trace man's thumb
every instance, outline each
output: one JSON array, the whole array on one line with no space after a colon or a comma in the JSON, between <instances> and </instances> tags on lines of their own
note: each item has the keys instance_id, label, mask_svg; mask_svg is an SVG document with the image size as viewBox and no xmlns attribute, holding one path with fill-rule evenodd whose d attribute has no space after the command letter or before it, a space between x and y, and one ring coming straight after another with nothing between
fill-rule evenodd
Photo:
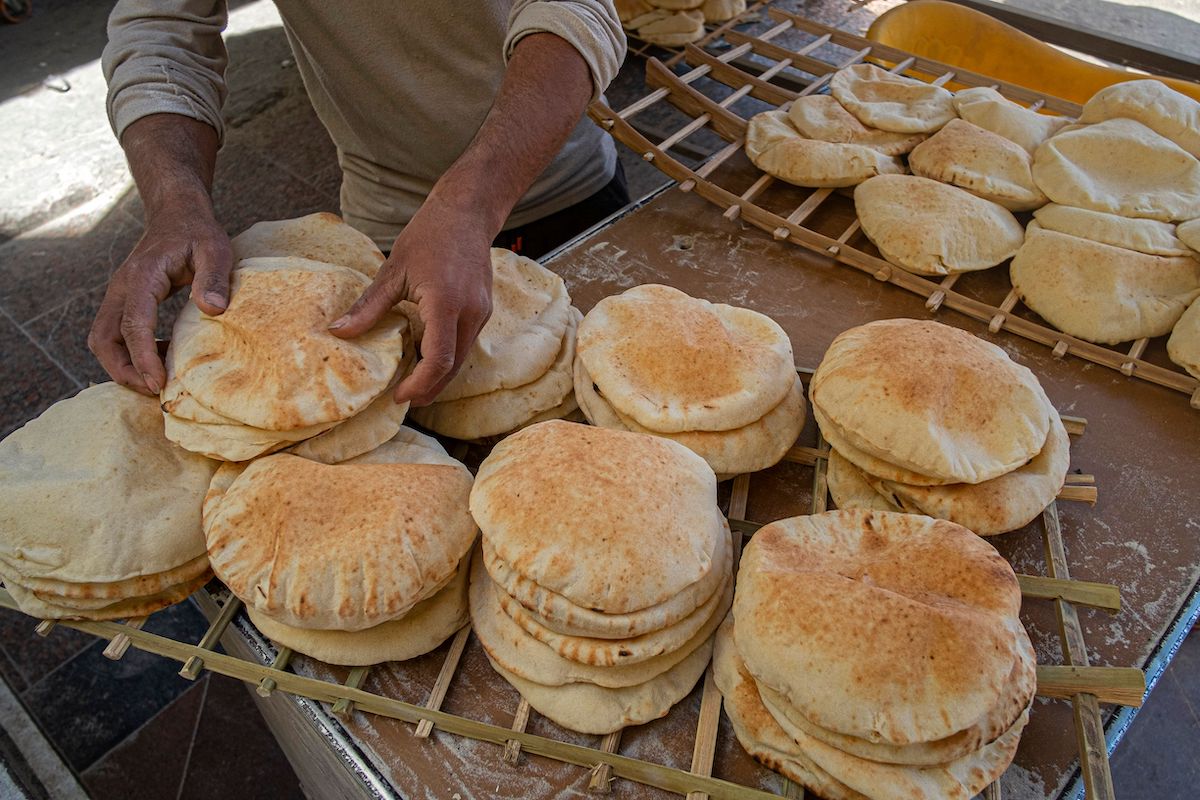
<instances>
[{"instance_id":1,"label":"man's thumb","mask_svg":"<svg viewBox=\"0 0 1200 800\"><path fill-rule=\"evenodd\" d=\"M345 314L333 322L329 327L330 332L340 338L353 338L361 335L371 329L378 321L395 303L390 293L384 285L377 281L372 283Z\"/></svg>"}]
</instances>

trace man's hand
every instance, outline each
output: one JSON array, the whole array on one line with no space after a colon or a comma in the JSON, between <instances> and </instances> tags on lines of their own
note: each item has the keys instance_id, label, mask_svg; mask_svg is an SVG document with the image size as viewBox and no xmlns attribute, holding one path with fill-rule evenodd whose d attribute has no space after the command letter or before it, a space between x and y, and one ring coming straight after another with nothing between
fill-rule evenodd
<instances>
[{"instance_id":1,"label":"man's hand","mask_svg":"<svg viewBox=\"0 0 1200 800\"><path fill-rule=\"evenodd\" d=\"M137 120L126 128L120 140L145 208L146 226L144 234L128 258L112 276L88 338L88 346L112 378L120 384L146 394L158 395L167 380L154 338L158 305L176 289L193 283L193 300L203 312L214 315L222 313L228 304L228 288L232 257L228 236L215 220L210 194L218 142L216 130L205 123L177 114L154 114Z\"/></svg>"},{"instance_id":2,"label":"man's hand","mask_svg":"<svg viewBox=\"0 0 1200 800\"><path fill-rule=\"evenodd\" d=\"M490 239L464 216L444 212L434 203L426 202L401 233L371 286L367 289L346 315L334 322L329 330L341 338L353 338L366 332L401 299L415 301L424 329L420 347L421 358L414 370L395 389L396 402L412 401L415 405L429 405L456 374L491 312L492 269L490 255Z\"/></svg>"},{"instance_id":3,"label":"man's hand","mask_svg":"<svg viewBox=\"0 0 1200 800\"><path fill-rule=\"evenodd\" d=\"M143 393L157 396L165 385L166 373L154 339L158 305L178 288L192 284L193 301L205 314L216 315L223 313L228 303L228 288L232 257L228 236L210 215L197 215L195 208L160 212L150 223L133 252L112 276L88 337L88 347L116 382Z\"/></svg>"}]
</instances>

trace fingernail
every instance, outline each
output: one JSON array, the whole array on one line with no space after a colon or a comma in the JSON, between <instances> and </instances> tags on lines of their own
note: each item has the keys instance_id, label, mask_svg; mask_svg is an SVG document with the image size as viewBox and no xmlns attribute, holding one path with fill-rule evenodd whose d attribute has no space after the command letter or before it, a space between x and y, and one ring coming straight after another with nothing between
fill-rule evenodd
<instances>
[{"instance_id":1,"label":"fingernail","mask_svg":"<svg viewBox=\"0 0 1200 800\"><path fill-rule=\"evenodd\" d=\"M206 292L203 296L206 302L210 305L217 308L226 309L226 299L216 292Z\"/></svg>"},{"instance_id":2,"label":"fingernail","mask_svg":"<svg viewBox=\"0 0 1200 800\"><path fill-rule=\"evenodd\" d=\"M149 374L143 372L141 375L145 384L153 393L157 394L161 393L161 389L157 381Z\"/></svg>"},{"instance_id":3,"label":"fingernail","mask_svg":"<svg viewBox=\"0 0 1200 800\"><path fill-rule=\"evenodd\" d=\"M345 326L349 320L349 316L342 316L342 317L333 322L329 327L330 330L334 330L339 329Z\"/></svg>"}]
</instances>

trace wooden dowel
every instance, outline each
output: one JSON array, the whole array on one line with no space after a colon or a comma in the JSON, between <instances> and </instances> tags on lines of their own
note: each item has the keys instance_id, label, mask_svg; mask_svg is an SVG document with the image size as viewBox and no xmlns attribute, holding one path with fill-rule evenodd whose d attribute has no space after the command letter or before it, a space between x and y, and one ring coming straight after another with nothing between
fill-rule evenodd
<instances>
[{"instance_id":1,"label":"wooden dowel","mask_svg":"<svg viewBox=\"0 0 1200 800\"><path fill-rule=\"evenodd\" d=\"M1039 599L1059 599L1112 612L1118 612L1121 608L1121 598L1119 588L1114 585L1049 577L1018 574L1017 577L1023 597Z\"/></svg>"},{"instance_id":2,"label":"wooden dowel","mask_svg":"<svg viewBox=\"0 0 1200 800\"><path fill-rule=\"evenodd\" d=\"M1062 488L1057 496L1058 500L1081 502L1087 503L1091 505L1095 505L1098 499L1098 491L1096 487L1092 486L1087 486L1067 485Z\"/></svg>"},{"instance_id":3,"label":"wooden dowel","mask_svg":"<svg viewBox=\"0 0 1200 800\"><path fill-rule=\"evenodd\" d=\"M715 683L712 666L710 663L705 672L703 689L691 764L691 773L706 776L712 775L722 702L722 696ZM690 792L687 796L687 800L709 800L708 795L702 792Z\"/></svg>"},{"instance_id":4,"label":"wooden dowel","mask_svg":"<svg viewBox=\"0 0 1200 800\"><path fill-rule=\"evenodd\" d=\"M800 445L795 445L788 450L784 457L784 460L805 465L815 466L818 460L828 458L828 452L819 450L811 447Z\"/></svg>"},{"instance_id":5,"label":"wooden dowel","mask_svg":"<svg viewBox=\"0 0 1200 800\"><path fill-rule=\"evenodd\" d=\"M818 429L817 434L817 456L815 460L812 489L812 514L822 513L828 509L828 445Z\"/></svg>"},{"instance_id":6,"label":"wooden dowel","mask_svg":"<svg viewBox=\"0 0 1200 800\"><path fill-rule=\"evenodd\" d=\"M946 292L954 286L960 276L960 273L955 273L946 276L939 284L939 288L931 294L925 303L925 308L931 312L935 312L939 310L946 297Z\"/></svg>"},{"instance_id":7,"label":"wooden dowel","mask_svg":"<svg viewBox=\"0 0 1200 800\"><path fill-rule=\"evenodd\" d=\"M986 787L984 791L984 796L985 800L1002 800L1001 785L999 781L996 781Z\"/></svg>"},{"instance_id":8,"label":"wooden dowel","mask_svg":"<svg viewBox=\"0 0 1200 800\"><path fill-rule=\"evenodd\" d=\"M360 666L352 668L344 684L347 688L356 689L360 688L368 675L370 668L369 666ZM333 714L340 717L346 717L353 709L353 703L350 699L343 697L335 701L331 709Z\"/></svg>"},{"instance_id":9,"label":"wooden dowel","mask_svg":"<svg viewBox=\"0 0 1200 800\"><path fill-rule=\"evenodd\" d=\"M130 646L131 642L127 635L119 634L112 639L102 652L105 657L113 660L117 660L121 659ZM149 618L144 616L132 619L126 621L126 626L135 629L141 629Z\"/></svg>"},{"instance_id":10,"label":"wooden dowel","mask_svg":"<svg viewBox=\"0 0 1200 800\"><path fill-rule=\"evenodd\" d=\"M1066 477L1066 485L1095 485L1096 480L1094 475L1078 473L1068 473Z\"/></svg>"},{"instance_id":11,"label":"wooden dowel","mask_svg":"<svg viewBox=\"0 0 1200 800\"><path fill-rule=\"evenodd\" d=\"M472 628L468 625L460 629L456 634L452 642L429 697L426 702L425 707L437 711L441 706L465 649ZM418 724L415 734L418 738L426 738L432 733L433 723L427 720L423 720Z\"/></svg>"},{"instance_id":12,"label":"wooden dowel","mask_svg":"<svg viewBox=\"0 0 1200 800\"><path fill-rule=\"evenodd\" d=\"M833 193L831 188L815 189L787 218L788 222L795 224L800 224L809 216ZM786 239L789 232L787 227L778 227L772 235L779 240Z\"/></svg>"},{"instance_id":13,"label":"wooden dowel","mask_svg":"<svg viewBox=\"0 0 1200 800\"><path fill-rule=\"evenodd\" d=\"M1137 668L1081 666L1057 666L1039 665L1037 669L1038 683L1037 692L1039 696L1073 700L1077 695L1085 694L1094 696L1099 702L1140 707L1145 693L1145 674Z\"/></svg>"},{"instance_id":14,"label":"wooden dowel","mask_svg":"<svg viewBox=\"0 0 1200 800\"><path fill-rule=\"evenodd\" d=\"M989 332L993 334L998 333L1001 329L1009 313L1015 308L1016 304L1019 300L1019 296L1016 289L1011 289L998 308L997 313L993 316L989 322L988 327Z\"/></svg>"},{"instance_id":15,"label":"wooden dowel","mask_svg":"<svg viewBox=\"0 0 1200 800\"><path fill-rule=\"evenodd\" d=\"M201 651L210 651L215 648L220 638L242 605L241 600L231 593L218 615L202 637L197 646ZM194 655L186 661L179 673L184 679L195 680L205 665L204 658L198 655Z\"/></svg>"},{"instance_id":16,"label":"wooden dowel","mask_svg":"<svg viewBox=\"0 0 1200 800\"><path fill-rule=\"evenodd\" d=\"M1133 342L1128 354L1130 360L1121 365L1120 370L1127 377L1132 376L1137 366L1137 361L1141 359L1149 340L1148 338L1142 338Z\"/></svg>"},{"instance_id":17,"label":"wooden dowel","mask_svg":"<svg viewBox=\"0 0 1200 800\"><path fill-rule=\"evenodd\" d=\"M528 701L522 696L521 698L510 729L517 732L525 732L530 713L530 707ZM521 741L514 739L509 739L505 743L502 759L505 763L515 766L519 760L521 749Z\"/></svg>"},{"instance_id":18,"label":"wooden dowel","mask_svg":"<svg viewBox=\"0 0 1200 800\"><path fill-rule=\"evenodd\" d=\"M612 776L612 766L606 763L598 763L590 771L589 779L587 788L590 792L609 793ZM618 730L603 736L599 750L608 754L615 754L619 747L622 731Z\"/></svg>"},{"instance_id":19,"label":"wooden dowel","mask_svg":"<svg viewBox=\"0 0 1200 800\"><path fill-rule=\"evenodd\" d=\"M291 658L293 652L290 648L276 645L278 649L274 658L268 668L275 671L281 671L285 670ZM270 676L264 676L258 683L256 687L256 693L262 697L270 697L278 686L274 678Z\"/></svg>"},{"instance_id":20,"label":"wooden dowel","mask_svg":"<svg viewBox=\"0 0 1200 800\"><path fill-rule=\"evenodd\" d=\"M42 638L47 637L56 625L56 620L41 620L35 627L35 633Z\"/></svg>"},{"instance_id":21,"label":"wooden dowel","mask_svg":"<svg viewBox=\"0 0 1200 800\"><path fill-rule=\"evenodd\" d=\"M1080 436L1084 434L1086 430L1087 422L1086 418L1066 415L1059 415L1069 435Z\"/></svg>"}]
</instances>

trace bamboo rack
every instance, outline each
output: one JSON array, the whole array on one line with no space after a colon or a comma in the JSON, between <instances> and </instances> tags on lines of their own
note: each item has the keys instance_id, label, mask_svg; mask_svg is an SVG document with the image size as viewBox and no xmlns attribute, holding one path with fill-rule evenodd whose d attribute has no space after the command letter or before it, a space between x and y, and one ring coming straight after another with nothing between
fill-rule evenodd
<instances>
[{"instance_id":1,"label":"bamboo rack","mask_svg":"<svg viewBox=\"0 0 1200 800\"><path fill-rule=\"evenodd\" d=\"M994 87L1005 96L1032 109L1076 117L1081 109L1075 104L985 76L901 51L773 7L765 11L774 26L754 36L737 31L737 20L712 33L700 44L730 46L718 55L692 44L665 62L651 57L646 64L646 80L652 92L617 112L598 101L589 108L591 118L677 183L682 191L693 192L722 209L726 220L742 219L778 239L792 243L924 298L931 316L946 307L986 324L992 334L1006 331L1047 346L1058 359L1070 354L1112 369L1189 395L1193 407L1200 408L1200 381L1185 372L1148 361L1143 357L1149 340L1143 338L1118 348L1091 343L1056 330L1026 314L1015 290L1005 281L1007 292L999 296L978 272L949 276L939 281L914 274L883 260L862 234L856 217L837 233L814 224L823 208L846 202L830 189L802 190L764 174L743 190L744 170L721 169L744 149L747 120L733 111L734 104L748 96L770 105L784 107L797 97L820 91L838 69L866 61L929 83ZM690 119L684 126L654 142L633 125L636 115L665 102ZM728 143L693 170L671 154L701 129L710 131ZM701 78L721 84L731 92L718 101L696 88ZM789 201L790 212L779 209L784 192L790 197L799 190L804 196L802 202ZM672 68L678 61L690 68L680 73Z\"/></svg>"},{"instance_id":2,"label":"bamboo rack","mask_svg":"<svg viewBox=\"0 0 1200 800\"><path fill-rule=\"evenodd\" d=\"M329 704L331 713L342 718L356 710L412 723L415 737L427 738L435 727L447 733L497 744L497 769L520 769L521 753L531 753L581 767L580 786L598 794L613 791L613 780L620 777L683 795L689 800L713 798L756 800L778 796L712 776L722 701L709 666L704 677L690 769L684 770L620 755L620 731L602 738L593 748L530 734L525 729L534 712L523 699L518 702L511 727L502 727L441 711L441 704L456 676L471 633L469 625L454 635L427 700L422 704L407 703L362 689L371 668L353 668L342 683L305 677L290 670L292 651L279 646L269 664L218 653L213 649L243 608L241 602L222 589L225 598L198 644L180 642L143 631L144 619L117 622L44 621L37 624L37 633L46 635L57 623L110 640L106 654L116 658L130 646L182 662L181 675L193 680L205 669L247 682L263 697L281 691ZM1054 602L1060 623L1065 665L1038 665L1038 695L1072 702L1087 797L1103 800L1113 797L1099 703L1139 706L1146 687L1141 669L1090 666L1075 608L1076 604L1116 613L1122 606L1117 586L1069 579L1056 503L1048 507L1042 520L1049 575L1018 575L1024 600ZM763 524L745 520L753 476L740 474L733 481L726 513L733 535L735 570L744 543ZM788 459L812 469L812 514L826 511L829 501L826 476L829 448L819 435L813 446L795 445ZM805 798L804 788L784 779L781 797ZM1086 419L1070 418L1069 428L1078 436L1086 429ZM987 788L986 798L1000 800L999 782ZM0 605L17 608L8 593L0 591ZM1078 476L1094 490L1090 476ZM797 373L804 379L812 372L804 368Z\"/></svg>"}]
</instances>

